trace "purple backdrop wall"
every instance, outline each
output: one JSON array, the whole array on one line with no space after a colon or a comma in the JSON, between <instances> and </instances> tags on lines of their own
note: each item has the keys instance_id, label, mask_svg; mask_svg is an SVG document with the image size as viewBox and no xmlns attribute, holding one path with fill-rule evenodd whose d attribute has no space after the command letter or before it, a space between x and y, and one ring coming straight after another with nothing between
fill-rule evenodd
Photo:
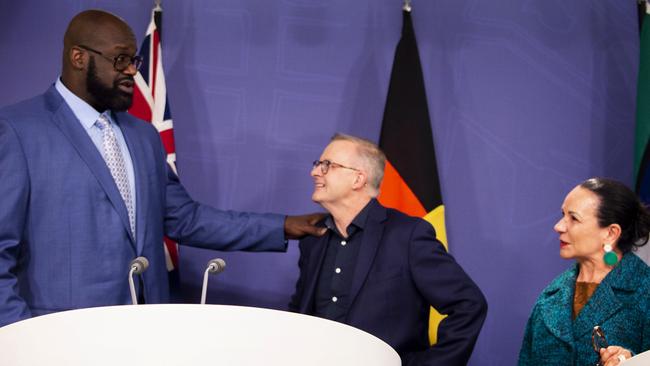
<instances>
[{"instance_id":1,"label":"purple backdrop wall","mask_svg":"<svg viewBox=\"0 0 650 366\"><path fill-rule=\"evenodd\" d=\"M635 0L541 1L413 0L413 16L424 70L447 215L450 250L483 290L490 304L489 315L470 364L475 365L514 365L527 317L537 295L551 279L570 264L558 258L557 236L551 231L564 196L576 183L590 176L603 175L631 182L636 71L638 64L638 36ZM188 0L164 2L164 59L176 135L178 164L182 181L195 198L223 209L300 213L319 210L310 200L309 165L336 130L377 140L394 49L399 38L401 19L400 0ZM103 8L126 18L141 41L153 1L109 0L26 1L0 1L0 107L44 91L59 73L63 30L71 16L86 8ZM212 281L209 302L285 308L297 276L295 243L287 254L219 253L183 248L181 266L187 301L198 302L204 264L217 254L228 260L228 270Z\"/></svg>"}]
</instances>

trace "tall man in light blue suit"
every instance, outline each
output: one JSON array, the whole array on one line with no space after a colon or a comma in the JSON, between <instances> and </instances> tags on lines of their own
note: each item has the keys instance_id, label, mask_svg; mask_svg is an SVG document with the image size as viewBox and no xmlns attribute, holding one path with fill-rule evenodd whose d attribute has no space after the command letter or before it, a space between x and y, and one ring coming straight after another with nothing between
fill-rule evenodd
<instances>
[{"instance_id":1,"label":"tall man in light blue suit","mask_svg":"<svg viewBox=\"0 0 650 366\"><path fill-rule=\"evenodd\" d=\"M319 218L314 215L291 217L273 214L257 214L220 211L193 201L166 163L164 150L155 127L124 113L131 105L136 71L140 61L136 56L136 40L128 25L112 14L96 10L81 12L72 19L65 34L61 77L42 95L0 110L0 326L33 316L70 309L129 303L128 270L130 261L139 255L148 258L151 266L143 275L138 291L147 303L167 302L169 294L163 247L163 234L179 241L183 244L221 250L282 251L286 249L285 239L320 232L313 224Z\"/></svg>"}]
</instances>

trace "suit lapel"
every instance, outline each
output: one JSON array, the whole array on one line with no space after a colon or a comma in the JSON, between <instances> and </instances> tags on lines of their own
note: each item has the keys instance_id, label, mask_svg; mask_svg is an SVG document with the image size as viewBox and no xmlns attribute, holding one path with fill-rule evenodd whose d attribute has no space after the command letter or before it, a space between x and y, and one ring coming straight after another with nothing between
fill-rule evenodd
<instances>
[{"instance_id":1,"label":"suit lapel","mask_svg":"<svg viewBox=\"0 0 650 366\"><path fill-rule=\"evenodd\" d=\"M575 265L572 270L567 271L559 278L554 281L543 293L543 298L540 302L540 312L543 322L550 333L555 337L570 345L572 344L574 339L572 326L573 292L575 284L576 270Z\"/></svg>"},{"instance_id":2,"label":"suit lapel","mask_svg":"<svg viewBox=\"0 0 650 366\"><path fill-rule=\"evenodd\" d=\"M595 325L602 325L606 320L619 311L622 305L614 294L610 285L606 283L601 282L591 297L587 302L575 320L573 326L575 337L579 338L585 334L592 331Z\"/></svg>"},{"instance_id":3,"label":"suit lapel","mask_svg":"<svg viewBox=\"0 0 650 366\"><path fill-rule=\"evenodd\" d=\"M383 228L382 224L386 219L386 209L381 206L376 202L372 201L366 224L363 230L363 235L354 272L350 289L350 300L349 304L351 309L359 292L367 277L379 247L383 233Z\"/></svg>"},{"instance_id":4,"label":"suit lapel","mask_svg":"<svg viewBox=\"0 0 650 366\"><path fill-rule=\"evenodd\" d=\"M625 255L617 267L610 272L600 284L574 322L574 330L576 337L582 336L586 333L591 331L595 325L601 325L618 312L623 306L616 294L618 292L634 292L638 287L639 278L637 275L640 271L639 266L640 261L634 254L630 253Z\"/></svg>"},{"instance_id":5,"label":"suit lapel","mask_svg":"<svg viewBox=\"0 0 650 366\"><path fill-rule=\"evenodd\" d=\"M58 93L53 86L46 93L46 99L54 106L52 118L53 123L59 128L62 133L66 137L93 174L107 195L110 201L120 217L126 231L130 234L130 228L126 206L119 192L112 176L103 158L82 126L77 120L76 116Z\"/></svg>"},{"instance_id":6,"label":"suit lapel","mask_svg":"<svg viewBox=\"0 0 650 366\"><path fill-rule=\"evenodd\" d=\"M119 126L126 142L132 161L134 172L134 184L136 193L135 195L136 221L137 255L142 254L146 226L137 224L146 222L145 217L146 213L144 208L148 207L146 187L150 186L147 181L146 166L147 159L142 144L138 142L138 133L134 124L125 117L123 113L113 113L114 119ZM127 224L128 222L128 212L127 214Z\"/></svg>"}]
</instances>

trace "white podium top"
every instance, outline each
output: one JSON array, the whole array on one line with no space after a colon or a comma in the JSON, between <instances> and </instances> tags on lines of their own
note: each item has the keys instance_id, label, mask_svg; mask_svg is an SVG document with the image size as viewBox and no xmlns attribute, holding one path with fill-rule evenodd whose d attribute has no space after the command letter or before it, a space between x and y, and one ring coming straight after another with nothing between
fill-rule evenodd
<instances>
[{"instance_id":1,"label":"white podium top","mask_svg":"<svg viewBox=\"0 0 650 366\"><path fill-rule=\"evenodd\" d=\"M625 361L620 363L620 365L629 366L645 366L650 365L650 351L645 351Z\"/></svg>"},{"instance_id":2,"label":"white podium top","mask_svg":"<svg viewBox=\"0 0 650 366\"><path fill-rule=\"evenodd\" d=\"M365 332L343 324L310 316L260 308L216 305L167 305L119 306L92 308L61 312L25 320L0 328L0 365L39 365L58 366L131 364L141 366L186 365L272 366L311 365L315 366L350 365L400 366L401 362L397 353L383 341Z\"/></svg>"}]
</instances>

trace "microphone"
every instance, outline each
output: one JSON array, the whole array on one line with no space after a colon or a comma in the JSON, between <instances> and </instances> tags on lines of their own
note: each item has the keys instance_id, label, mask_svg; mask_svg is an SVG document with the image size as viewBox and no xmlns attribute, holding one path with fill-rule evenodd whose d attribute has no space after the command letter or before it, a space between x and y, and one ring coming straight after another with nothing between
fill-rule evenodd
<instances>
[{"instance_id":1,"label":"microphone","mask_svg":"<svg viewBox=\"0 0 650 366\"><path fill-rule=\"evenodd\" d=\"M141 256L132 260L129 265L130 270L129 271L129 283L132 301L133 306L138 304L133 277L134 274L139 275L143 273L147 269L149 265L149 261L145 257Z\"/></svg>"},{"instance_id":2,"label":"microphone","mask_svg":"<svg viewBox=\"0 0 650 366\"><path fill-rule=\"evenodd\" d=\"M208 274L214 274L222 272L226 268L226 263L223 259L219 258L215 258L210 260L204 273L203 284L202 289L201 300L201 304L205 304L206 298L208 279Z\"/></svg>"},{"instance_id":3,"label":"microphone","mask_svg":"<svg viewBox=\"0 0 650 366\"><path fill-rule=\"evenodd\" d=\"M224 260L220 258L217 258L213 259L208 262L208 266L206 270L210 273L218 273L222 272L225 268L226 264Z\"/></svg>"}]
</instances>

